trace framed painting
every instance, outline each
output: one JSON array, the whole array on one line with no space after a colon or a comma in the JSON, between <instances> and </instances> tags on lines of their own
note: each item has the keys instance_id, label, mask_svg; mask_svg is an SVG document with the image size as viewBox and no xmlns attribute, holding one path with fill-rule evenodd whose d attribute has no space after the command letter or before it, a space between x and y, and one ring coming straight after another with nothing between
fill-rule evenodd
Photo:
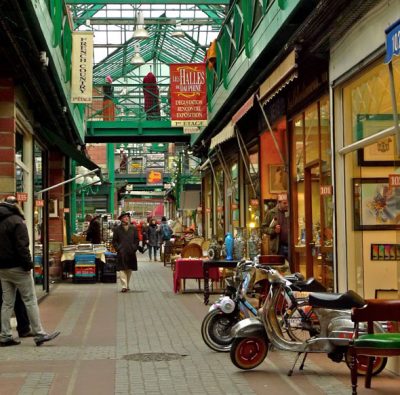
<instances>
[{"instance_id":1,"label":"framed painting","mask_svg":"<svg viewBox=\"0 0 400 395\"><path fill-rule=\"evenodd\" d=\"M358 164L361 166L400 166L400 159L397 155L396 140L395 135L386 137L363 148L358 150ZM378 132L393 126L393 114L360 114L357 116L356 135L357 140L359 140L372 135Z\"/></svg>"},{"instance_id":2,"label":"framed painting","mask_svg":"<svg viewBox=\"0 0 400 395\"><path fill-rule=\"evenodd\" d=\"M400 188L395 188L389 187L388 178L353 178L353 190L354 230L395 230L400 229Z\"/></svg>"},{"instance_id":3,"label":"framed painting","mask_svg":"<svg viewBox=\"0 0 400 395\"><path fill-rule=\"evenodd\" d=\"M269 166L269 179L270 193L279 193L286 192L287 190L287 178L288 180L286 169L285 171L285 166L281 164L272 164L270 165Z\"/></svg>"},{"instance_id":4,"label":"framed painting","mask_svg":"<svg viewBox=\"0 0 400 395\"><path fill-rule=\"evenodd\" d=\"M59 216L58 213L58 200L56 199L50 199L49 202L49 217L52 218L56 218Z\"/></svg>"}]
</instances>

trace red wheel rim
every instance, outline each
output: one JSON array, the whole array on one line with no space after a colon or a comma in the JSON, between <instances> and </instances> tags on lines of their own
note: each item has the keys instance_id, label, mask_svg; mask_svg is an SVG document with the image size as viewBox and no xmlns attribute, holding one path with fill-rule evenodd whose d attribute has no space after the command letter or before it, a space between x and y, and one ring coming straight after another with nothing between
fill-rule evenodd
<instances>
[{"instance_id":1,"label":"red wheel rim","mask_svg":"<svg viewBox=\"0 0 400 395\"><path fill-rule=\"evenodd\" d=\"M252 366L256 366L261 363L264 359L266 354L267 349L266 342L261 339L254 338L250 339L244 339L237 348L236 353L237 362L244 367Z\"/></svg>"},{"instance_id":2,"label":"red wheel rim","mask_svg":"<svg viewBox=\"0 0 400 395\"><path fill-rule=\"evenodd\" d=\"M367 371L368 363L368 356L358 355L357 358L357 370L359 374L361 374L365 375ZM383 358L377 357L375 357L373 362L373 366L372 371L373 373L376 369L376 367L378 367L382 364L383 360Z\"/></svg>"}]
</instances>

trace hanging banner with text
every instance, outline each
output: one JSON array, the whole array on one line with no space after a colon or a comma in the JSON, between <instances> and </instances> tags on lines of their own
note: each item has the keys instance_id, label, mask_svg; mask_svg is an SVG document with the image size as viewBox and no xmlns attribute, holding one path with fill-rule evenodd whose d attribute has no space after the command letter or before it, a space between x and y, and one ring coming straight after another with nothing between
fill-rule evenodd
<instances>
[{"instance_id":1,"label":"hanging banner with text","mask_svg":"<svg viewBox=\"0 0 400 395\"><path fill-rule=\"evenodd\" d=\"M93 88L92 84L93 74L93 32L72 32L72 67L71 84L71 103L92 103L92 92Z\"/></svg>"},{"instance_id":2,"label":"hanging banner with text","mask_svg":"<svg viewBox=\"0 0 400 395\"><path fill-rule=\"evenodd\" d=\"M171 126L176 127L207 126L207 106L206 83L206 68L205 63L193 63L191 64L170 64L170 83L171 105Z\"/></svg>"}]
</instances>

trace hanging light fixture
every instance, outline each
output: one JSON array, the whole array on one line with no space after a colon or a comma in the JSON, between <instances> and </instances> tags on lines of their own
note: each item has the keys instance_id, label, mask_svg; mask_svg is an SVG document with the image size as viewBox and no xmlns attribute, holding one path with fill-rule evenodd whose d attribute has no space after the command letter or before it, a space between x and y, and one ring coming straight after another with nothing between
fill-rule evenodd
<instances>
[{"instance_id":1,"label":"hanging light fixture","mask_svg":"<svg viewBox=\"0 0 400 395\"><path fill-rule=\"evenodd\" d=\"M135 50L134 55L130 61L131 64L136 65L140 65L145 64L145 62L143 58L140 53L140 46L139 44L135 44Z\"/></svg>"},{"instance_id":2,"label":"hanging light fixture","mask_svg":"<svg viewBox=\"0 0 400 395\"><path fill-rule=\"evenodd\" d=\"M172 30L171 36L177 38L181 38L185 37L185 34L183 30L182 29L182 24L180 20L179 22L177 22L175 26L175 30L173 32Z\"/></svg>"},{"instance_id":3,"label":"hanging light fixture","mask_svg":"<svg viewBox=\"0 0 400 395\"><path fill-rule=\"evenodd\" d=\"M146 39L149 37L149 33L147 31L144 27L144 17L142 12L140 11L137 12L136 24L136 28L134 32L133 33L133 38L138 39Z\"/></svg>"}]
</instances>

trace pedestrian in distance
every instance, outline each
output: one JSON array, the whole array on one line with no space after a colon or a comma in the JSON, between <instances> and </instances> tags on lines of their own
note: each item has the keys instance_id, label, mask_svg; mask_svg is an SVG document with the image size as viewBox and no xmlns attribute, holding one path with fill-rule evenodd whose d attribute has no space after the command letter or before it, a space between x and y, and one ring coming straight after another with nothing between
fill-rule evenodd
<instances>
[{"instance_id":1,"label":"pedestrian in distance","mask_svg":"<svg viewBox=\"0 0 400 395\"><path fill-rule=\"evenodd\" d=\"M287 194L280 194L278 197L277 204L275 207L268 211L263 228L265 232L269 235L270 239L269 245L271 254L283 255L287 261L288 257L289 228L289 216Z\"/></svg>"},{"instance_id":2,"label":"pedestrian in distance","mask_svg":"<svg viewBox=\"0 0 400 395\"><path fill-rule=\"evenodd\" d=\"M163 243L164 245L164 251L166 243L170 241L173 234L173 230L172 229L168 223L166 218L164 215L161 220L161 223L159 228L160 236L160 247ZM160 254L161 252L161 247L160 249ZM161 254L160 256L160 261L161 259Z\"/></svg>"},{"instance_id":3,"label":"pedestrian in distance","mask_svg":"<svg viewBox=\"0 0 400 395\"><path fill-rule=\"evenodd\" d=\"M136 226L130 223L130 214L127 212L122 212L118 219L122 222L114 230L113 235L112 244L117 254L117 266L116 268L119 273L120 282L122 287L121 292L125 293L130 290L129 285L132 271L137 271L137 263L136 250L143 251L139 244L139 235Z\"/></svg>"},{"instance_id":4,"label":"pedestrian in distance","mask_svg":"<svg viewBox=\"0 0 400 395\"><path fill-rule=\"evenodd\" d=\"M43 328L40 317L32 272L34 266L29 248L29 237L23 214L14 196L9 196L0 205L0 281L1 279L3 302L1 312L1 322L0 347L19 345L21 342L13 337L10 319L14 308L17 288L19 290L23 302L24 302L34 337L34 341L38 347L45 342L51 341L61 333L57 331L49 334Z\"/></svg>"},{"instance_id":5,"label":"pedestrian in distance","mask_svg":"<svg viewBox=\"0 0 400 395\"><path fill-rule=\"evenodd\" d=\"M146 242L148 246L149 256L150 262L152 259L154 255L154 261L157 261L157 251L160 245L161 234L160 233L157 223L155 218L151 219L149 224L146 230L145 236Z\"/></svg>"}]
</instances>

